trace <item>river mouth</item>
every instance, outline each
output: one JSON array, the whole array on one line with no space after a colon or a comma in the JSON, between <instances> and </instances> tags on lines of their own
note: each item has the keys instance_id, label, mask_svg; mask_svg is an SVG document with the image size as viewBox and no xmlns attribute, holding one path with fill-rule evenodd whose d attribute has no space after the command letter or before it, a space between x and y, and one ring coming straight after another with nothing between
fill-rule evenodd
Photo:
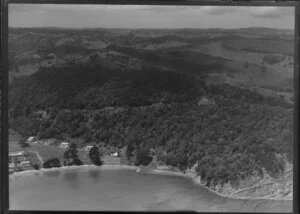
<instances>
[{"instance_id":1,"label":"river mouth","mask_svg":"<svg viewBox=\"0 0 300 214\"><path fill-rule=\"evenodd\" d=\"M39 171L26 172L10 176L10 194L9 201L11 210L31 210L98 211L102 210L107 211L178 211L185 210L207 212L292 212L292 201L283 201L260 199L256 200L244 199L233 199L222 197L196 184L189 179L180 176L155 174L138 172L134 169L119 168L115 167L109 168L85 167L80 168L58 169Z\"/></svg>"}]
</instances>

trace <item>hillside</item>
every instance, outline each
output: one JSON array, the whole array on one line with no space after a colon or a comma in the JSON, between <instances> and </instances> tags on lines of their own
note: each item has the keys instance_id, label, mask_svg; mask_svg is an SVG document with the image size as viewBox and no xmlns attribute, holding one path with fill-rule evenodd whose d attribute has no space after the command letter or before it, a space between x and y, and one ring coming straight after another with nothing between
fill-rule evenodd
<instances>
[{"instance_id":1,"label":"hillside","mask_svg":"<svg viewBox=\"0 0 300 214\"><path fill-rule=\"evenodd\" d=\"M289 47L291 40L291 33L265 29L213 30L110 30L103 29L93 30L43 29L12 29L10 38L12 43L9 97L10 126L23 136L37 136L42 139L55 138L59 139L82 138L86 143L103 141L107 145L121 148L131 146L135 150L154 150L158 161L186 171L196 165L195 172L208 187L228 184L235 189L248 187L245 181L251 177L279 179L293 160L293 58ZM287 49L280 49L267 44L257 52L258 45L249 50L248 41L252 34L256 45L262 38L272 39ZM285 70L281 69L286 63L292 65ZM30 72L21 67L26 65ZM241 38L233 43L235 37ZM28 68L35 65L35 70ZM24 37L29 39L19 40Z\"/></svg>"},{"instance_id":2,"label":"hillside","mask_svg":"<svg viewBox=\"0 0 300 214\"><path fill-rule=\"evenodd\" d=\"M43 67L64 67L71 64L82 64L98 62L111 68L124 70L141 69L145 66L154 66L161 68L175 70L181 72L192 72L197 74L205 72L209 72L216 81L220 80L229 84L253 90L265 96L280 97L292 103L293 77L293 31L261 28L249 28L232 30L216 29L180 29L168 30L146 29L86 29L82 30L53 28L11 28L9 34L10 81L21 76L33 74Z\"/></svg>"}]
</instances>

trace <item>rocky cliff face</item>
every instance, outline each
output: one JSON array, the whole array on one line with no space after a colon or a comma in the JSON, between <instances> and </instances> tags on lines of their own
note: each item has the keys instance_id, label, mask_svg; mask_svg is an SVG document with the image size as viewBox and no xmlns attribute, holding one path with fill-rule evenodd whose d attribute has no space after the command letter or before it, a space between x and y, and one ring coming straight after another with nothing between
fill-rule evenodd
<instances>
[{"instance_id":1,"label":"rocky cliff face","mask_svg":"<svg viewBox=\"0 0 300 214\"><path fill-rule=\"evenodd\" d=\"M208 186L209 189L221 195L226 197L239 198L261 198L283 200L293 200L293 165L287 163L285 173L284 171L283 175L276 179L272 178L264 169L264 174L263 178L255 175L248 177L245 179L240 181L240 185L238 187L234 187L229 183L222 185L219 184L214 186L212 185ZM190 170L187 170L187 174L193 177L195 182L205 186L206 182L204 181L196 174L195 169L197 167L196 163Z\"/></svg>"}]
</instances>

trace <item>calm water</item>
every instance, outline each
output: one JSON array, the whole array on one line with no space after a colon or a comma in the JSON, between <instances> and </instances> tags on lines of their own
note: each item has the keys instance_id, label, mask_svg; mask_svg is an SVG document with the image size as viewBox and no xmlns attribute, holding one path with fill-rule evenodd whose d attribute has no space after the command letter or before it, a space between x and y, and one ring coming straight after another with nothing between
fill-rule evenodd
<instances>
[{"instance_id":1,"label":"calm water","mask_svg":"<svg viewBox=\"0 0 300 214\"><path fill-rule=\"evenodd\" d=\"M27 173L23 175L10 178L10 209L15 210L21 209L24 210L106 210L193 210L206 212L213 211L250 212L254 211L261 212L292 212L292 202L288 201L256 200L238 200L225 198L212 193L198 185L194 184L192 180L183 177L166 175L139 173L134 170L126 169L97 169L79 168L81 169L62 170L42 172Z\"/></svg>"}]
</instances>

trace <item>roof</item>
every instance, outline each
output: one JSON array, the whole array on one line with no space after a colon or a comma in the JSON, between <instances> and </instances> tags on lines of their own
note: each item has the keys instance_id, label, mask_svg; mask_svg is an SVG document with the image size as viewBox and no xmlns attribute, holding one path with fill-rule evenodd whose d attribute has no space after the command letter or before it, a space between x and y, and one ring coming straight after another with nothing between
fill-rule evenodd
<instances>
[{"instance_id":1,"label":"roof","mask_svg":"<svg viewBox=\"0 0 300 214\"><path fill-rule=\"evenodd\" d=\"M24 155L24 151L20 151L20 152L9 153L9 156L19 156Z\"/></svg>"},{"instance_id":2,"label":"roof","mask_svg":"<svg viewBox=\"0 0 300 214\"><path fill-rule=\"evenodd\" d=\"M31 141L35 138L32 136L28 138L28 141Z\"/></svg>"},{"instance_id":3,"label":"roof","mask_svg":"<svg viewBox=\"0 0 300 214\"><path fill-rule=\"evenodd\" d=\"M67 142L63 142L60 144L70 144Z\"/></svg>"}]
</instances>

